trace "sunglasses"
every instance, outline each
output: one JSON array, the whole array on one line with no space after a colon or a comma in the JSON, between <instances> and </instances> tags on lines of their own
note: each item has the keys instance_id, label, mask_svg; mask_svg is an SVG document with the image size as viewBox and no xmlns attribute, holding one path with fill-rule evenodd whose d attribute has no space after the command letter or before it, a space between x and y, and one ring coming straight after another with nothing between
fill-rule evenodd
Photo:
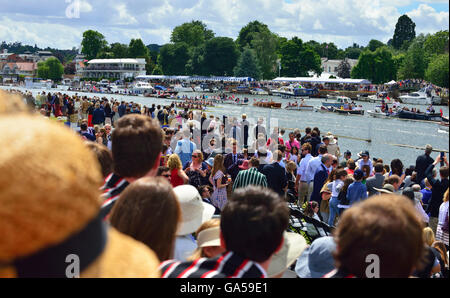
<instances>
[{"instance_id":1,"label":"sunglasses","mask_svg":"<svg viewBox=\"0 0 450 298\"><path fill-rule=\"evenodd\" d=\"M162 175L162 176L168 178L172 176L169 174L164 174L166 175Z\"/></svg>"},{"instance_id":2,"label":"sunglasses","mask_svg":"<svg viewBox=\"0 0 450 298\"><path fill-rule=\"evenodd\" d=\"M191 156L194 158L198 158L200 156L194 155Z\"/></svg>"}]
</instances>

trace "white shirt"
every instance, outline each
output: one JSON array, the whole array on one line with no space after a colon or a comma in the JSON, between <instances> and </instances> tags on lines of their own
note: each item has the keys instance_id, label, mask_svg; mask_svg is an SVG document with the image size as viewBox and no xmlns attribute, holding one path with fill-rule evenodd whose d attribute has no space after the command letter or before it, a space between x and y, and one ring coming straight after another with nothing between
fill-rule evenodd
<instances>
[{"instance_id":1,"label":"white shirt","mask_svg":"<svg viewBox=\"0 0 450 298\"><path fill-rule=\"evenodd\" d=\"M177 236L175 241L174 258L175 259L179 261L183 262L187 261L187 258L193 254L193 253L197 248L197 244L191 235L187 235L183 236Z\"/></svg>"},{"instance_id":2,"label":"white shirt","mask_svg":"<svg viewBox=\"0 0 450 298\"><path fill-rule=\"evenodd\" d=\"M371 160L369 158L367 162L363 162L365 161L361 158L362 159L358 160L357 165L358 163L358 168L362 170L362 167L365 165L369 165L370 169L370 172L372 175L373 171L373 164Z\"/></svg>"},{"instance_id":3,"label":"white shirt","mask_svg":"<svg viewBox=\"0 0 450 298\"><path fill-rule=\"evenodd\" d=\"M305 173L305 181L312 181L314 178L315 173L322 163L321 158L322 160L322 155L319 155L319 156L312 158L309 160Z\"/></svg>"},{"instance_id":4,"label":"white shirt","mask_svg":"<svg viewBox=\"0 0 450 298\"><path fill-rule=\"evenodd\" d=\"M304 181L308 182L311 180L307 180L305 176L306 175L306 171L309 161L313 158L311 154L308 153L300 162L300 164L298 168L297 169L297 175L300 175L300 180L303 181ZM303 177L303 180L302 179Z\"/></svg>"},{"instance_id":5,"label":"white shirt","mask_svg":"<svg viewBox=\"0 0 450 298\"><path fill-rule=\"evenodd\" d=\"M449 205L449 201L442 203L439 210L439 217L438 224L442 226L443 225L444 225L446 214L447 216Z\"/></svg>"},{"instance_id":6,"label":"white shirt","mask_svg":"<svg viewBox=\"0 0 450 298\"><path fill-rule=\"evenodd\" d=\"M342 180L338 179L328 184L327 187L332 190L332 197L338 197L339 193L342 188L344 184L344 182Z\"/></svg>"}]
</instances>

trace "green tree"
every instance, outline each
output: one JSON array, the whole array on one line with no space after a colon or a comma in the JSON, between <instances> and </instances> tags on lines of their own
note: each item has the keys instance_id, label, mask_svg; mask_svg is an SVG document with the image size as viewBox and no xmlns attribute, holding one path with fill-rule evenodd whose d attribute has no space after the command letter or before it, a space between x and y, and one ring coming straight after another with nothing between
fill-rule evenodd
<instances>
[{"instance_id":1,"label":"green tree","mask_svg":"<svg viewBox=\"0 0 450 298\"><path fill-rule=\"evenodd\" d=\"M375 50L379 48L382 47L386 45L382 42L374 39L371 39L367 47L370 51L377 51Z\"/></svg>"},{"instance_id":2,"label":"green tree","mask_svg":"<svg viewBox=\"0 0 450 298\"><path fill-rule=\"evenodd\" d=\"M416 24L406 15L402 15L398 20L396 25L394 34L392 42L393 47L396 49L400 49L404 42L407 41L412 41L416 36L415 30Z\"/></svg>"},{"instance_id":3,"label":"green tree","mask_svg":"<svg viewBox=\"0 0 450 298\"><path fill-rule=\"evenodd\" d=\"M121 58L128 58L128 45L119 43L114 43L110 45L111 51L113 54L114 58L120 59Z\"/></svg>"},{"instance_id":4,"label":"green tree","mask_svg":"<svg viewBox=\"0 0 450 298\"><path fill-rule=\"evenodd\" d=\"M351 76L351 66L348 61L344 59L344 61L343 59L339 65L338 64L337 70L338 76L342 78L350 78Z\"/></svg>"},{"instance_id":5,"label":"green tree","mask_svg":"<svg viewBox=\"0 0 450 298\"><path fill-rule=\"evenodd\" d=\"M449 54L448 53L435 56L429 64L427 69L425 73L425 79L438 86L446 88L449 88Z\"/></svg>"},{"instance_id":6,"label":"green tree","mask_svg":"<svg viewBox=\"0 0 450 298\"><path fill-rule=\"evenodd\" d=\"M362 51L361 49L352 47L350 47L345 50L345 57L351 59L358 59Z\"/></svg>"},{"instance_id":7,"label":"green tree","mask_svg":"<svg viewBox=\"0 0 450 298\"><path fill-rule=\"evenodd\" d=\"M152 75L162 75L164 74L160 65L157 64L154 68L152 72Z\"/></svg>"},{"instance_id":8,"label":"green tree","mask_svg":"<svg viewBox=\"0 0 450 298\"><path fill-rule=\"evenodd\" d=\"M449 52L449 32L450 31L446 30L445 31L441 31L437 32L434 34L427 37L424 43L424 50L426 55L428 56L444 54Z\"/></svg>"},{"instance_id":9,"label":"green tree","mask_svg":"<svg viewBox=\"0 0 450 298\"><path fill-rule=\"evenodd\" d=\"M147 47L144 44L141 39L131 39L128 49L128 52L129 58L145 58L149 57L149 51Z\"/></svg>"},{"instance_id":10,"label":"green tree","mask_svg":"<svg viewBox=\"0 0 450 298\"><path fill-rule=\"evenodd\" d=\"M425 53L423 48L423 44L420 39L416 39L411 45L406 53L404 60L400 67L398 71L398 77L401 79L423 79L425 76L425 71L427 67L427 62L425 58Z\"/></svg>"},{"instance_id":11,"label":"green tree","mask_svg":"<svg viewBox=\"0 0 450 298\"><path fill-rule=\"evenodd\" d=\"M321 73L321 60L319 54L318 54L308 46L305 46L302 41L302 40L297 37L293 37L291 40L285 41L281 43L280 50L281 65L282 67L281 72L281 76L293 77L304 76L308 76L308 71L314 71L319 74Z\"/></svg>"},{"instance_id":12,"label":"green tree","mask_svg":"<svg viewBox=\"0 0 450 298\"><path fill-rule=\"evenodd\" d=\"M261 72L260 68L258 64L258 60L254 51L248 48L245 48L238 60L236 67L234 69L234 76L239 77L250 77L260 81L261 76Z\"/></svg>"},{"instance_id":13,"label":"green tree","mask_svg":"<svg viewBox=\"0 0 450 298\"><path fill-rule=\"evenodd\" d=\"M337 46L333 43L323 43L321 44L323 56L320 57L325 57L329 59L337 59L338 54L338 50ZM319 54L320 56L320 53Z\"/></svg>"},{"instance_id":14,"label":"green tree","mask_svg":"<svg viewBox=\"0 0 450 298\"><path fill-rule=\"evenodd\" d=\"M217 75L215 76L229 75L233 74L233 70L237 63L239 53L234 42L231 38L223 37L216 37L211 39L205 44L204 61L204 68L207 75Z\"/></svg>"},{"instance_id":15,"label":"green tree","mask_svg":"<svg viewBox=\"0 0 450 298\"><path fill-rule=\"evenodd\" d=\"M189 57L190 57L188 61L186 66L187 74L190 75L206 75L204 65L204 59L205 47L203 44L202 46L196 47L190 49Z\"/></svg>"},{"instance_id":16,"label":"green tree","mask_svg":"<svg viewBox=\"0 0 450 298\"><path fill-rule=\"evenodd\" d=\"M246 47L251 47L253 39L257 38L256 37L256 34L265 32L266 33L271 33L267 25L255 20L255 21L249 23L240 30L238 37L236 41L237 44L240 51L242 51Z\"/></svg>"},{"instance_id":17,"label":"green tree","mask_svg":"<svg viewBox=\"0 0 450 298\"><path fill-rule=\"evenodd\" d=\"M103 48L107 46L107 43L104 36L100 33L96 31L92 30L88 30L83 33L82 48L82 52L86 57L86 59L90 60L96 58L98 53L100 53Z\"/></svg>"},{"instance_id":18,"label":"green tree","mask_svg":"<svg viewBox=\"0 0 450 298\"><path fill-rule=\"evenodd\" d=\"M189 59L188 49L188 45L184 42L180 42L175 44L167 44L161 47L159 56L158 57L158 64L162 71L166 75L186 75L186 65Z\"/></svg>"},{"instance_id":19,"label":"green tree","mask_svg":"<svg viewBox=\"0 0 450 298\"><path fill-rule=\"evenodd\" d=\"M276 35L268 31L264 31L259 33L255 33L253 39L251 43L251 48L255 51L259 64L262 74L262 79L273 79L275 76L275 70L277 58L277 39Z\"/></svg>"},{"instance_id":20,"label":"green tree","mask_svg":"<svg viewBox=\"0 0 450 298\"><path fill-rule=\"evenodd\" d=\"M172 32L171 38L171 42L176 43L183 42L189 46L187 47L197 47L203 45L207 41L214 37L214 31L207 29L207 25L200 21L192 21L189 23L185 23L181 25L174 28Z\"/></svg>"},{"instance_id":21,"label":"green tree","mask_svg":"<svg viewBox=\"0 0 450 298\"><path fill-rule=\"evenodd\" d=\"M358 63L351 72L351 78L366 79L372 80L371 81L376 84L381 84L387 82L396 78L396 71L395 64L393 59L392 54L386 47L381 47L374 52L366 50L362 52L359 58Z\"/></svg>"},{"instance_id":22,"label":"green tree","mask_svg":"<svg viewBox=\"0 0 450 298\"><path fill-rule=\"evenodd\" d=\"M58 59L53 57L48 59L43 62L39 62L38 65L38 76L42 78L43 79L50 79L54 81L59 81L61 78L64 72L64 67Z\"/></svg>"}]
</instances>

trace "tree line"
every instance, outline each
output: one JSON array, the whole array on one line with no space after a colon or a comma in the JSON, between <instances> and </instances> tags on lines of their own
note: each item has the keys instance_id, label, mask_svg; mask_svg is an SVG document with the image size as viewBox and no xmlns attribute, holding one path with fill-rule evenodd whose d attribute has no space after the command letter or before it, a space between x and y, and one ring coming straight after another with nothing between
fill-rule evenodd
<instances>
[{"instance_id":1,"label":"tree line","mask_svg":"<svg viewBox=\"0 0 450 298\"><path fill-rule=\"evenodd\" d=\"M449 34L448 30L425 35L421 34L416 36L414 23L406 14L398 19L393 37L386 43L373 39L365 46L354 44L344 49L340 49L333 43L322 43L312 40L306 42L298 37L288 39L272 32L267 25L255 20L242 27L235 41L231 38L218 36L201 21L193 21L176 26L171 32L170 43L160 46L155 44L145 45L141 39L131 39L129 44L117 43L108 44L102 33L90 29L83 33L82 46L81 50L88 60L96 58L145 58L147 74L170 75L233 76L246 76L261 80L269 80L279 76L288 77L307 76L311 72L321 75L321 58L336 59L343 60L336 71L341 78L364 78L378 84L393 80L410 79L424 79L442 87L449 87L448 63L449 59ZM59 61L66 62L64 72L69 74L74 72L74 64L69 62L64 57ZM358 63L352 70L346 59L358 59Z\"/></svg>"}]
</instances>

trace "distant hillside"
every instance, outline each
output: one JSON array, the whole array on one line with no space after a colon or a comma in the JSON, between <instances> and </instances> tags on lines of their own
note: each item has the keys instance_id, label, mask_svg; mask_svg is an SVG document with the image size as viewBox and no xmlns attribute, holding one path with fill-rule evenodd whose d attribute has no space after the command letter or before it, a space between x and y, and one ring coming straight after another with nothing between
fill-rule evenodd
<instances>
[{"instance_id":1,"label":"distant hillside","mask_svg":"<svg viewBox=\"0 0 450 298\"><path fill-rule=\"evenodd\" d=\"M7 43L3 40L0 45L0 52L6 49L9 53L22 54L29 52L33 54L39 51L49 51L63 63L69 62L77 55L78 51L75 47L70 50L66 50L54 49L49 47L45 48L40 48L36 45L32 46L28 45L24 45L20 42Z\"/></svg>"},{"instance_id":2,"label":"distant hillside","mask_svg":"<svg viewBox=\"0 0 450 298\"><path fill-rule=\"evenodd\" d=\"M150 44L146 46L148 47L147 48L151 51L158 52L159 54L160 49L162 46L155 44Z\"/></svg>"}]
</instances>

